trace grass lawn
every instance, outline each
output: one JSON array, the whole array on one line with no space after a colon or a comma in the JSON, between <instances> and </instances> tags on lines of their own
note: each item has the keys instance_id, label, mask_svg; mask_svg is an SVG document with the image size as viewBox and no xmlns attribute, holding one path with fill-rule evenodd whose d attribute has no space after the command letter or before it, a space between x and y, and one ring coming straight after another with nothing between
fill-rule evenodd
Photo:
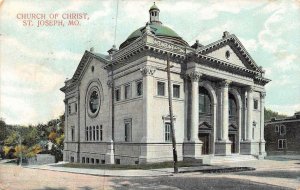
<instances>
[{"instance_id":1,"label":"grass lawn","mask_svg":"<svg viewBox=\"0 0 300 190\"><path fill-rule=\"evenodd\" d=\"M128 165L120 165L112 164L114 165L104 164L90 164L74 163L70 163L59 165L56 166L62 167L79 168L98 169L110 169L114 170L127 169L150 169L169 168L173 168L173 162L163 162L161 163L152 163L146 164ZM181 161L177 163L178 167L186 167L197 166L201 166L202 164L194 162L185 162Z\"/></svg>"}]
</instances>

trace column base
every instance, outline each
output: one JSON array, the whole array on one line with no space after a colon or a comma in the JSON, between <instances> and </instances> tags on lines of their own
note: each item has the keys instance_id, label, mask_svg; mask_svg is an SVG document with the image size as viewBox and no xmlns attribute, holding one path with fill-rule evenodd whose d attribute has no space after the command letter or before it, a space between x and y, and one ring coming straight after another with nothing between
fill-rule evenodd
<instances>
[{"instance_id":1,"label":"column base","mask_svg":"<svg viewBox=\"0 0 300 190\"><path fill-rule=\"evenodd\" d=\"M259 154L258 158L260 159L264 159L267 155L266 151L265 150L265 142L266 144L265 140L261 140L259 143Z\"/></svg>"},{"instance_id":2,"label":"column base","mask_svg":"<svg viewBox=\"0 0 300 190\"><path fill-rule=\"evenodd\" d=\"M191 160L191 161L196 160L201 158L202 152L202 148L203 142L199 141L195 141L197 142L184 142L183 145L183 159L188 161Z\"/></svg>"},{"instance_id":3,"label":"column base","mask_svg":"<svg viewBox=\"0 0 300 190\"><path fill-rule=\"evenodd\" d=\"M244 141L240 143L240 152L241 154L250 155L259 155L259 143L257 142L246 140L248 141Z\"/></svg>"},{"instance_id":4,"label":"column base","mask_svg":"<svg viewBox=\"0 0 300 190\"><path fill-rule=\"evenodd\" d=\"M219 141L215 142L215 154L218 155L231 155L231 144L233 144L229 141Z\"/></svg>"},{"instance_id":5,"label":"column base","mask_svg":"<svg viewBox=\"0 0 300 190\"><path fill-rule=\"evenodd\" d=\"M114 144L112 140L111 141L108 145L107 153L105 155L105 163L109 164L113 164L115 163L114 154Z\"/></svg>"}]
</instances>

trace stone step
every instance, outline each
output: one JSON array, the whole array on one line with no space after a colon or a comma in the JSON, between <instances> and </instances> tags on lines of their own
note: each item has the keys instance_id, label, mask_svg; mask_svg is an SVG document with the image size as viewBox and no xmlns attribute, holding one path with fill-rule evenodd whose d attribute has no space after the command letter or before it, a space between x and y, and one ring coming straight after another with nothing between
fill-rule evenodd
<instances>
[{"instance_id":1,"label":"stone step","mask_svg":"<svg viewBox=\"0 0 300 190\"><path fill-rule=\"evenodd\" d=\"M228 156L214 156L210 158L210 163L212 164L229 163L235 162L252 161L256 160L258 159L254 156L250 155L232 155Z\"/></svg>"}]
</instances>

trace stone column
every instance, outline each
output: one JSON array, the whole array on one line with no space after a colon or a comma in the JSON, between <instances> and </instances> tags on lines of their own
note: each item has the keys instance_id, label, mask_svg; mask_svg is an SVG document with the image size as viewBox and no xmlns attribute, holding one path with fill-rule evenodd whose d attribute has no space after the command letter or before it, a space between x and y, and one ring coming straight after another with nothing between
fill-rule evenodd
<instances>
[{"instance_id":1,"label":"stone column","mask_svg":"<svg viewBox=\"0 0 300 190\"><path fill-rule=\"evenodd\" d=\"M192 102L191 109L191 120L190 137L190 141L193 142L197 142L198 140L198 134L199 116L199 84L198 84L201 74L196 72L193 72L189 74L189 76L191 80L192 87L191 92L191 98Z\"/></svg>"},{"instance_id":2,"label":"stone column","mask_svg":"<svg viewBox=\"0 0 300 190\"><path fill-rule=\"evenodd\" d=\"M139 70L141 71L141 72L143 76L143 127L141 130L141 135L143 135L141 141L142 145L141 146L141 154L139 158L139 163L146 163L149 156L147 152L147 145L146 143L150 141L152 137L150 132L154 129L151 128L153 127L152 122L152 106L154 89L153 88L153 76L156 70L154 67L148 66L147 65Z\"/></svg>"},{"instance_id":3,"label":"stone column","mask_svg":"<svg viewBox=\"0 0 300 190\"><path fill-rule=\"evenodd\" d=\"M64 140L64 144L63 157L63 161L67 161L67 162L71 161L69 159L68 153L69 155L68 148L68 128L69 130L68 123L68 108L67 99L64 99L65 109L65 119L64 126L65 124L64 131L65 136Z\"/></svg>"},{"instance_id":4,"label":"stone column","mask_svg":"<svg viewBox=\"0 0 300 190\"><path fill-rule=\"evenodd\" d=\"M265 98L266 94L265 92L261 92L260 95L260 140L259 155L263 157L267 156L266 155L265 148L264 129L264 110Z\"/></svg>"},{"instance_id":5,"label":"stone column","mask_svg":"<svg viewBox=\"0 0 300 190\"><path fill-rule=\"evenodd\" d=\"M188 106L189 99L188 101L189 93L189 88L188 77L185 75L183 75L184 81L184 110L185 108L184 113L184 134L185 132L184 137L184 142L188 142L189 138L188 129L188 122L189 124L188 118L189 120L188 113L189 104Z\"/></svg>"},{"instance_id":6,"label":"stone column","mask_svg":"<svg viewBox=\"0 0 300 190\"><path fill-rule=\"evenodd\" d=\"M184 145L184 150L183 152L185 161L186 160L193 159L198 159L201 157L202 147L202 142L198 139L198 135L199 115L199 94L198 96L199 90L199 85L198 83L201 76L201 73L193 71L194 72L189 73L188 76L190 78L191 82L191 114L190 131L190 135L189 142L185 142Z\"/></svg>"},{"instance_id":7,"label":"stone column","mask_svg":"<svg viewBox=\"0 0 300 190\"><path fill-rule=\"evenodd\" d=\"M221 111L220 109L221 115L221 124L220 122L221 128L221 133L222 131L221 137L221 141L216 142L215 153L219 155L230 155L231 153L231 143L228 139L229 121L229 103L228 92L229 84L232 82L228 80L225 80L221 82L221 105Z\"/></svg>"},{"instance_id":8,"label":"stone column","mask_svg":"<svg viewBox=\"0 0 300 190\"><path fill-rule=\"evenodd\" d=\"M252 141L252 133L253 121L252 117L253 111L253 88L251 85L247 90L247 138L246 140L250 142Z\"/></svg>"},{"instance_id":9,"label":"stone column","mask_svg":"<svg viewBox=\"0 0 300 190\"><path fill-rule=\"evenodd\" d=\"M259 153L255 150L259 148L254 147L257 145L252 141L252 136L253 120L252 116L253 112L253 87L251 86L249 86L247 90L247 120L245 128L246 132L246 140L240 143L240 153L243 154L257 154Z\"/></svg>"},{"instance_id":10,"label":"stone column","mask_svg":"<svg viewBox=\"0 0 300 190\"><path fill-rule=\"evenodd\" d=\"M228 93L228 89L230 82L231 81L226 80L222 82L222 104L223 102L222 111L222 141L227 142L228 140L228 130L229 122L229 102Z\"/></svg>"},{"instance_id":11,"label":"stone column","mask_svg":"<svg viewBox=\"0 0 300 190\"><path fill-rule=\"evenodd\" d=\"M211 148L212 146L211 153L214 154L215 154L216 150L215 152L215 143L217 139L217 105L216 101L213 105L213 135L212 144Z\"/></svg>"},{"instance_id":12,"label":"stone column","mask_svg":"<svg viewBox=\"0 0 300 190\"><path fill-rule=\"evenodd\" d=\"M114 143L112 139L112 128L111 129L111 130L107 135L106 139L104 139L104 140L108 142L106 146L107 146L107 150L105 156L105 163L110 164L114 164L115 159L114 158ZM113 111L112 110L114 105L113 104L112 98L114 98L112 93L113 92L111 91L116 89L111 89L114 87L113 82L112 80L108 80L107 83L108 89L108 93L110 98L109 103L109 110L110 108L109 115L109 125L112 127L113 123L112 118ZM105 138L105 135L104 137Z\"/></svg>"}]
</instances>

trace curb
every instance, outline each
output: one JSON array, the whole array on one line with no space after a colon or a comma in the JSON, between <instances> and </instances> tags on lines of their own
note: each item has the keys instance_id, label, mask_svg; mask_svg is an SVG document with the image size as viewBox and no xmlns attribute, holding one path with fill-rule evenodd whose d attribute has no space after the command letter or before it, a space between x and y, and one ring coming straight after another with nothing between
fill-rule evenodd
<instances>
[{"instance_id":1,"label":"curb","mask_svg":"<svg viewBox=\"0 0 300 190\"><path fill-rule=\"evenodd\" d=\"M44 168L34 167L22 166L25 168L33 169L44 170L60 172L70 173L77 174L88 175L95 176L112 177L149 177L166 176L173 176L174 174L175 173L164 172L158 171L161 173L165 173L163 174L147 175L121 175L109 174L105 174L105 170L104 169L104 174L87 173L83 172L70 171L60 170L49 168ZM146 170L149 171L151 170Z\"/></svg>"}]
</instances>

